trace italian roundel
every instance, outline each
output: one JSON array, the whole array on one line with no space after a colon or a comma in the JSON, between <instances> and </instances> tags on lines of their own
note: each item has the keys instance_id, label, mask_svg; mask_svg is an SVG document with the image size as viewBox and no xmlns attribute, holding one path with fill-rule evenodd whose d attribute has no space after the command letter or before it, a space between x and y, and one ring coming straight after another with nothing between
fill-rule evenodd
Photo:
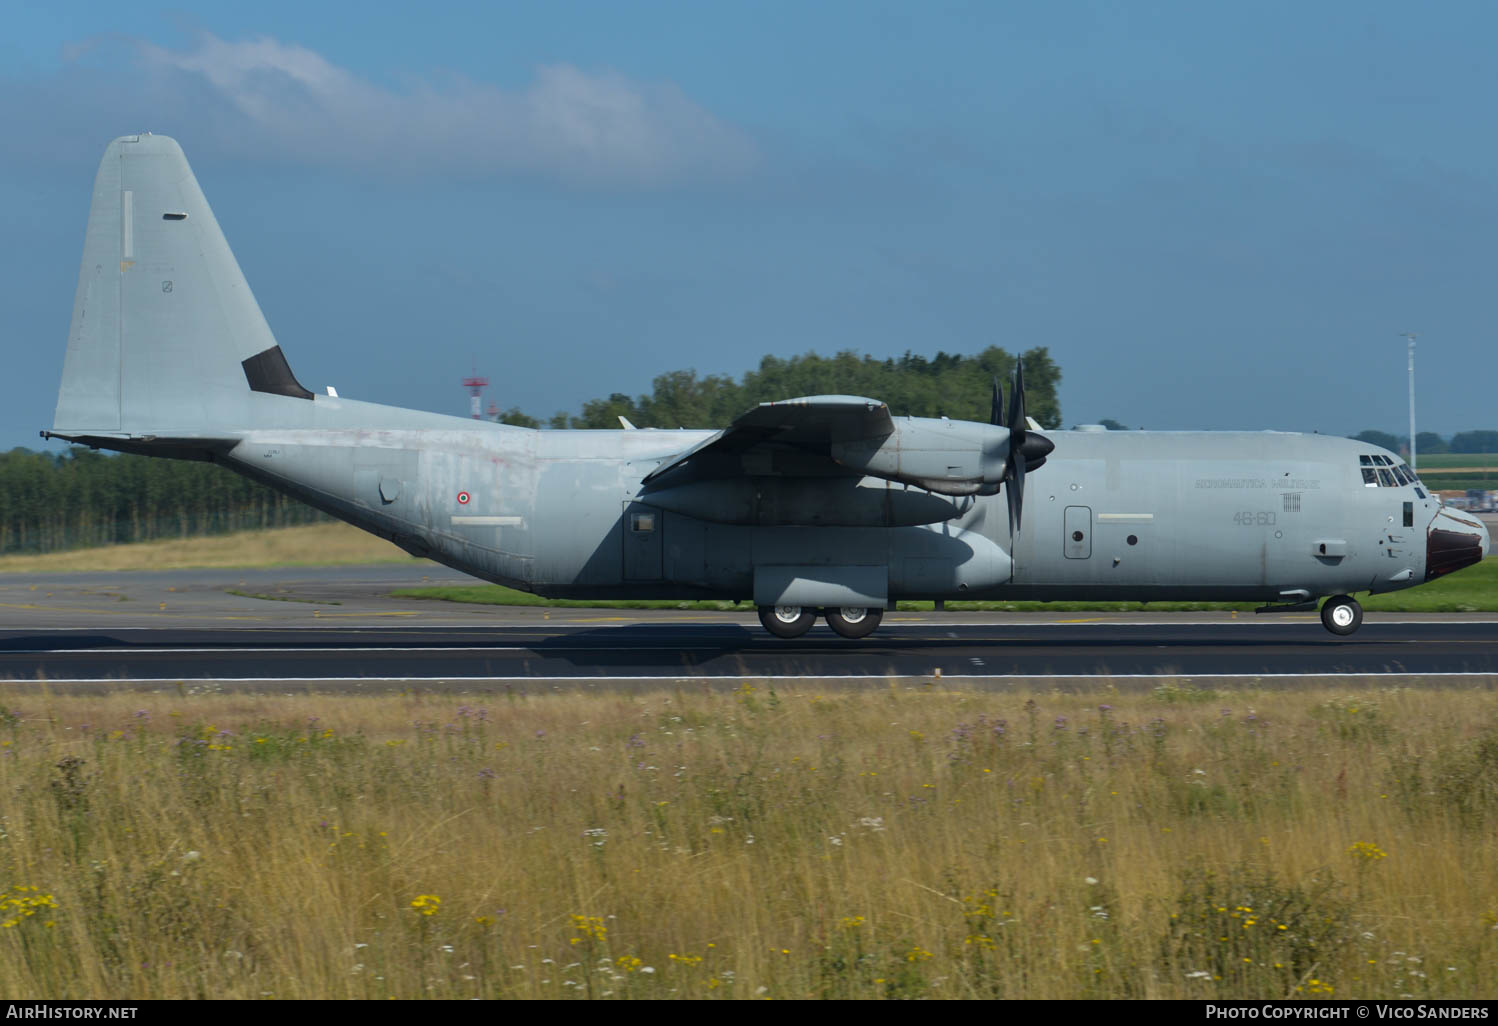
<instances>
[{"instance_id":1,"label":"italian roundel","mask_svg":"<svg viewBox=\"0 0 1498 1026\"><path fill-rule=\"evenodd\" d=\"M460 491L457 496L457 502L461 505L466 505L470 502L471 498L470 494L466 491Z\"/></svg>"}]
</instances>

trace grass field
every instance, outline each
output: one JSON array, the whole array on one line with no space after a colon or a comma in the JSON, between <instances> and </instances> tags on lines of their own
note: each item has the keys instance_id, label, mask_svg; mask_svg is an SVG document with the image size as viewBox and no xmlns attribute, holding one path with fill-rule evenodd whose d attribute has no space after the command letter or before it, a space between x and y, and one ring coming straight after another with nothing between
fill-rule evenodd
<instances>
[{"instance_id":1,"label":"grass field","mask_svg":"<svg viewBox=\"0 0 1498 1026\"><path fill-rule=\"evenodd\" d=\"M1422 481L1426 487L1434 491L1462 493L1470 489L1478 489L1487 491L1498 490L1498 468L1484 472L1459 473L1452 472L1438 477L1422 476Z\"/></svg>"},{"instance_id":2,"label":"grass field","mask_svg":"<svg viewBox=\"0 0 1498 1026\"><path fill-rule=\"evenodd\" d=\"M1414 589L1380 595L1361 596L1360 600L1368 610L1415 612L1457 612L1498 611L1498 558L1489 558L1481 563ZM498 585L477 585L399 589L391 593L396 597L500 605L534 605L580 607L697 609L753 611L753 605L724 602L660 601L598 601L548 600ZM1252 610L1256 604L1189 602L977 602L949 601L945 607L951 611L1133 611ZM901 610L932 610L932 602L900 602Z\"/></svg>"},{"instance_id":3,"label":"grass field","mask_svg":"<svg viewBox=\"0 0 1498 1026\"><path fill-rule=\"evenodd\" d=\"M1498 454L1448 454L1419 455L1419 475L1428 488L1439 490L1498 489Z\"/></svg>"},{"instance_id":4,"label":"grass field","mask_svg":"<svg viewBox=\"0 0 1498 1026\"><path fill-rule=\"evenodd\" d=\"M1498 992L1498 711L1490 690L1197 690L1178 682L1141 694L1003 696L921 688L820 693L753 687L597 694L345 697L178 694L19 697L0 716L0 993L20 998L913 998L1494 997Z\"/></svg>"},{"instance_id":5,"label":"grass field","mask_svg":"<svg viewBox=\"0 0 1498 1026\"><path fill-rule=\"evenodd\" d=\"M1498 454L1475 454L1447 453L1433 454L1417 453L1419 469L1422 476L1428 472L1440 469L1475 469L1498 468Z\"/></svg>"},{"instance_id":6,"label":"grass field","mask_svg":"<svg viewBox=\"0 0 1498 1026\"><path fill-rule=\"evenodd\" d=\"M307 565L365 564L387 562L420 562L386 541L341 522L195 538L179 539L37 555L12 555L0 557L0 572L111 571L229 567L238 568Z\"/></svg>"}]
</instances>

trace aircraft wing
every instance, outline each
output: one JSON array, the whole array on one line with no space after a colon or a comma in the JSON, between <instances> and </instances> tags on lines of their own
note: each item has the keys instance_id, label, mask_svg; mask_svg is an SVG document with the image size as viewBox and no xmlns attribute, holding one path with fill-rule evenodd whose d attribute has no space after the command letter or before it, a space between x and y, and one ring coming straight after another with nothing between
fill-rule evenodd
<instances>
[{"instance_id":1,"label":"aircraft wing","mask_svg":"<svg viewBox=\"0 0 1498 1026\"><path fill-rule=\"evenodd\" d=\"M844 473L833 463L830 448L835 442L885 438L895 429L886 403L857 396L823 395L763 403L742 415L729 426L692 447L667 459L642 479L646 484L674 469L689 465L700 470L725 464L739 471L762 458L767 464L777 452L794 451L826 459L828 473Z\"/></svg>"}]
</instances>

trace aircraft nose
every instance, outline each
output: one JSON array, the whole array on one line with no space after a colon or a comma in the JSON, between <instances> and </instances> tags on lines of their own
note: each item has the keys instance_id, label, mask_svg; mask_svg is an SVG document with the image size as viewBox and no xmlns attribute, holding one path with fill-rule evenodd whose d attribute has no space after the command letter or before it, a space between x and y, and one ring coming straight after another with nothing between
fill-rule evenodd
<instances>
[{"instance_id":1,"label":"aircraft nose","mask_svg":"<svg viewBox=\"0 0 1498 1026\"><path fill-rule=\"evenodd\" d=\"M1443 508L1427 530L1427 581L1477 563L1486 557L1490 544L1489 532L1479 520Z\"/></svg>"}]
</instances>

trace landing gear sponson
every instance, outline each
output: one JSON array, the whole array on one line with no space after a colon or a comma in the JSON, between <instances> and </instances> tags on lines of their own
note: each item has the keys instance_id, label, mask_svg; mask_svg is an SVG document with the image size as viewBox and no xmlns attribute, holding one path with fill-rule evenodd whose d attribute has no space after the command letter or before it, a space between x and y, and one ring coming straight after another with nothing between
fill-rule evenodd
<instances>
[{"instance_id":1,"label":"landing gear sponson","mask_svg":"<svg viewBox=\"0 0 1498 1026\"><path fill-rule=\"evenodd\" d=\"M758 609L760 620L765 629L777 637L789 639L803 635L814 625L819 611L813 608L796 606L765 606ZM828 624L840 636L851 639L863 639L877 629L882 620L883 610L878 608L858 607L837 607L823 611ZM1321 619L1326 629L1336 635L1344 636L1353 634L1363 623L1362 606L1350 596L1338 595L1327 599L1321 607Z\"/></svg>"},{"instance_id":2,"label":"landing gear sponson","mask_svg":"<svg viewBox=\"0 0 1498 1026\"><path fill-rule=\"evenodd\" d=\"M817 618L818 609L798 606L765 606L758 609L759 618L765 629L775 636L788 639L801 636L811 628ZM836 607L824 610L827 624L842 637L853 639L864 638L873 632L882 621L883 609L868 607Z\"/></svg>"}]
</instances>

